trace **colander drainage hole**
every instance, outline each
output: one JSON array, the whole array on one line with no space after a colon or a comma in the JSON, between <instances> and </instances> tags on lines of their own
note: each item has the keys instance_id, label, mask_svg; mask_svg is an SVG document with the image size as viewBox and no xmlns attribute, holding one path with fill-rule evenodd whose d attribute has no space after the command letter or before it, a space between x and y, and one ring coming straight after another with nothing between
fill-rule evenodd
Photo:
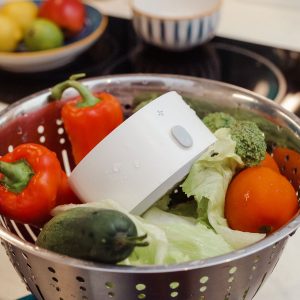
<instances>
[{"instance_id":1,"label":"colander drainage hole","mask_svg":"<svg viewBox=\"0 0 300 300\"><path fill-rule=\"evenodd\" d=\"M136 283L136 290L138 291L142 291L146 289L146 285L142 283L138 283L137 285Z\"/></svg>"},{"instance_id":2,"label":"colander drainage hole","mask_svg":"<svg viewBox=\"0 0 300 300\"><path fill-rule=\"evenodd\" d=\"M51 267L48 267L48 270L52 273L56 273L55 269Z\"/></svg>"},{"instance_id":3,"label":"colander drainage hole","mask_svg":"<svg viewBox=\"0 0 300 300\"><path fill-rule=\"evenodd\" d=\"M248 287L245 291L243 295L243 300L247 298L246 297L249 291L250 287Z\"/></svg>"},{"instance_id":4,"label":"colander drainage hole","mask_svg":"<svg viewBox=\"0 0 300 300\"><path fill-rule=\"evenodd\" d=\"M52 277L52 280L56 282L58 282L58 279L56 277Z\"/></svg>"},{"instance_id":5,"label":"colander drainage hole","mask_svg":"<svg viewBox=\"0 0 300 300\"><path fill-rule=\"evenodd\" d=\"M63 123L62 119L56 119L56 124L59 126L63 124Z\"/></svg>"},{"instance_id":6,"label":"colander drainage hole","mask_svg":"<svg viewBox=\"0 0 300 300\"><path fill-rule=\"evenodd\" d=\"M109 289L113 288L113 283L111 282L106 282L105 285L106 288Z\"/></svg>"},{"instance_id":7,"label":"colander drainage hole","mask_svg":"<svg viewBox=\"0 0 300 300\"><path fill-rule=\"evenodd\" d=\"M179 293L176 291L172 291L174 292L171 292L170 296L173 298L177 297Z\"/></svg>"},{"instance_id":8,"label":"colander drainage hole","mask_svg":"<svg viewBox=\"0 0 300 300\"><path fill-rule=\"evenodd\" d=\"M46 142L46 138L43 134L42 136L40 136L39 140L41 144L45 143Z\"/></svg>"},{"instance_id":9,"label":"colander drainage hole","mask_svg":"<svg viewBox=\"0 0 300 300\"><path fill-rule=\"evenodd\" d=\"M171 289L177 289L179 286L180 285L179 282L171 282L169 286L170 286Z\"/></svg>"},{"instance_id":10,"label":"colander drainage hole","mask_svg":"<svg viewBox=\"0 0 300 300\"><path fill-rule=\"evenodd\" d=\"M129 104L125 104L124 107L126 110L129 110L133 107Z\"/></svg>"},{"instance_id":11,"label":"colander drainage hole","mask_svg":"<svg viewBox=\"0 0 300 300\"><path fill-rule=\"evenodd\" d=\"M174 281L170 283L169 286L172 291L171 291L170 295L172 298L176 298L179 294L179 293L177 289L179 288L180 284L179 282L175 281Z\"/></svg>"},{"instance_id":12,"label":"colander drainage hole","mask_svg":"<svg viewBox=\"0 0 300 300\"><path fill-rule=\"evenodd\" d=\"M146 290L146 285L143 283L138 283L137 285L136 283L136 287L135 285L136 290L140 292L137 296L138 299L145 299L146 297L146 296L145 292L142 292Z\"/></svg>"},{"instance_id":13,"label":"colander drainage hole","mask_svg":"<svg viewBox=\"0 0 300 300\"><path fill-rule=\"evenodd\" d=\"M39 134L43 134L45 130L45 127L42 125L40 125L37 127L37 131Z\"/></svg>"},{"instance_id":14,"label":"colander drainage hole","mask_svg":"<svg viewBox=\"0 0 300 300\"><path fill-rule=\"evenodd\" d=\"M233 275L231 274L233 274L237 271L237 267L235 266L231 268L230 267L229 274Z\"/></svg>"},{"instance_id":15,"label":"colander drainage hole","mask_svg":"<svg viewBox=\"0 0 300 300\"><path fill-rule=\"evenodd\" d=\"M201 284L204 284L208 282L209 278L208 276L202 276L199 281Z\"/></svg>"},{"instance_id":16,"label":"colander drainage hole","mask_svg":"<svg viewBox=\"0 0 300 300\"><path fill-rule=\"evenodd\" d=\"M81 282L85 282L85 279L79 276L76 277L77 281Z\"/></svg>"},{"instance_id":17,"label":"colander drainage hole","mask_svg":"<svg viewBox=\"0 0 300 300\"><path fill-rule=\"evenodd\" d=\"M199 279L200 287L199 289L200 293L204 293L207 289L207 287L206 283L208 282L209 278L208 276L203 276ZM205 296L201 295L199 300L201 300L205 298L203 297Z\"/></svg>"},{"instance_id":18,"label":"colander drainage hole","mask_svg":"<svg viewBox=\"0 0 300 300\"><path fill-rule=\"evenodd\" d=\"M64 128L63 127L59 127L57 131L58 134L60 135L64 134Z\"/></svg>"},{"instance_id":19,"label":"colander drainage hole","mask_svg":"<svg viewBox=\"0 0 300 300\"><path fill-rule=\"evenodd\" d=\"M82 286L80 286L80 290L85 291L86 291L86 288Z\"/></svg>"},{"instance_id":20,"label":"colander drainage hole","mask_svg":"<svg viewBox=\"0 0 300 300\"><path fill-rule=\"evenodd\" d=\"M231 291L230 293L232 287L231 284L234 280L234 275L237 271L239 269L235 266L234 266L230 268L228 272L229 276L228 280L226 281L230 284L229 285L227 288L226 292L227 292L225 296L224 300L229 300L231 295Z\"/></svg>"}]
</instances>

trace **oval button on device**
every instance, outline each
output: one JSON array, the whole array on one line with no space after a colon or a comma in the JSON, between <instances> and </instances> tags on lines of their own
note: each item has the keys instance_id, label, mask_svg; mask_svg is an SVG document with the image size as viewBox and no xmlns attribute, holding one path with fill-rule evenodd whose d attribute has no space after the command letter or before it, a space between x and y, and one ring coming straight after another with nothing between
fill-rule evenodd
<instances>
[{"instance_id":1,"label":"oval button on device","mask_svg":"<svg viewBox=\"0 0 300 300\"><path fill-rule=\"evenodd\" d=\"M172 135L179 144L186 148L190 148L193 144L193 141L191 136L185 128L179 125L172 127L171 131Z\"/></svg>"}]
</instances>

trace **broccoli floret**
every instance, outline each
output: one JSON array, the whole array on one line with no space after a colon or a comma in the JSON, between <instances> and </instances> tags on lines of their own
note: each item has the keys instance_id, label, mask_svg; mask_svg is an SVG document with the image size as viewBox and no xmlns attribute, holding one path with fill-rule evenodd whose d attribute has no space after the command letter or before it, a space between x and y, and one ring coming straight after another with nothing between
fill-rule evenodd
<instances>
[{"instance_id":1,"label":"broccoli floret","mask_svg":"<svg viewBox=\"0 0 300 300\"><path fill-rule=\"evenodd\" d=\"M221 128L230 128L231 137L236 143L235 153L239 155L246 166L253 166L258 164L265 158L266 148L267 148L264 134L254 122L250 121L240 121L235 119L234 117L227 113L221 112L215 112L209 114L203 118L204 124L213 132Z\"/></svg>"},{"instance_id":2,"label":"broccoli floret","mask_svg":"<svg viewBox=\"0 0 300 300\"><path fill-rule=\"evenodd\" d=\"M213 132L221 128L229 128L233 126L236 122L236 119L230 115L226 113L222 112L213 112L215 113L211 113L205 116L203 119L204 124Z\"/></svg>"},{"instance_id":3,"label":"broccoli floret","mask_svg":"<svg viewBox=\"0 0 300 300\"><path fill-rule=\"evenodd\" d=\"M254 122L248 121L237 121L234 125L230 127L232 140L233 139L236 143L235 153L239 155L246 166L253 166L259 164L265 157L267 147L264 134Z\"/></svg>"}]
</instances>

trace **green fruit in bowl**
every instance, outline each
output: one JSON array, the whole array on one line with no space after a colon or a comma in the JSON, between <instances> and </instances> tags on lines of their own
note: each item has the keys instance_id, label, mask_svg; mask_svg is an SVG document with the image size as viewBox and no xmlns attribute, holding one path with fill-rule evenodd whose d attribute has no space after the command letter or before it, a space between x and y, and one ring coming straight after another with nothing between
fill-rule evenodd
<instances>
[{"instance_id":1,"label":"green fruit in bowl","mask_svg":"<svg viewBox=\"0 0 300 300\"><path fill-rule=\"evenodd\" d=\"M51 49L59 47L63 45L64 40L64 36L62 31L56 24L51 21L42 18L38 18L33 22L31 26L26 33L24 38L24 42L27 50L32 51L37 51Z\"/></svg>"}]
</instances>

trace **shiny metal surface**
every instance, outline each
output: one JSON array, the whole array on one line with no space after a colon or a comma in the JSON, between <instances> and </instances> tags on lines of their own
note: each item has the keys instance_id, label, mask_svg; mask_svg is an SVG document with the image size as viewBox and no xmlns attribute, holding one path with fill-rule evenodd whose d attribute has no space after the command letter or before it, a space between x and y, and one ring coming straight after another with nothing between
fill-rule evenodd
<instances>
[{"instance_id":1,"label":"shiny metal surface","mask_svg":"<svg viewBox=\"0 0 300 300\"><path fill-rule=\"evenodd\" d=\"M33 246L39 229L19 224L0 216L0 237L14 266L28 287L37 299L66 299L115 299L119 300L136 299L164 299L197 300L252 299L263 282L270 275L280 256L289 237L300 225L299 216L284 227L267 238L249 247L225 255L204 260L168 266L127 267L102 265L61 256ZM300 123L298 118L275 103L248 91L233 86L212 81L187 77L165 75L144 75L134 74L87 79L83 82L93 90L104 90L118 96L123 105L125 115L130 116L132 104L170 90L178 91L195 109L200 116L209 111L218 110L229 111L244 118L254 118L266 131L269 142L275 143L280 140L289 146L299 150ZM74 166L71 157L67 155L70 147L67 137L59 128L64 128L60 118L60 108L63 102L58 103L48 102L49 91L43 91L18 102L4 110L0 115L0 154L5 153L15 145L30 141L40 142L56 152L65 167L70 169ZM68 91L66 97L74 92Z\"/></svg>"}]
</instances>

